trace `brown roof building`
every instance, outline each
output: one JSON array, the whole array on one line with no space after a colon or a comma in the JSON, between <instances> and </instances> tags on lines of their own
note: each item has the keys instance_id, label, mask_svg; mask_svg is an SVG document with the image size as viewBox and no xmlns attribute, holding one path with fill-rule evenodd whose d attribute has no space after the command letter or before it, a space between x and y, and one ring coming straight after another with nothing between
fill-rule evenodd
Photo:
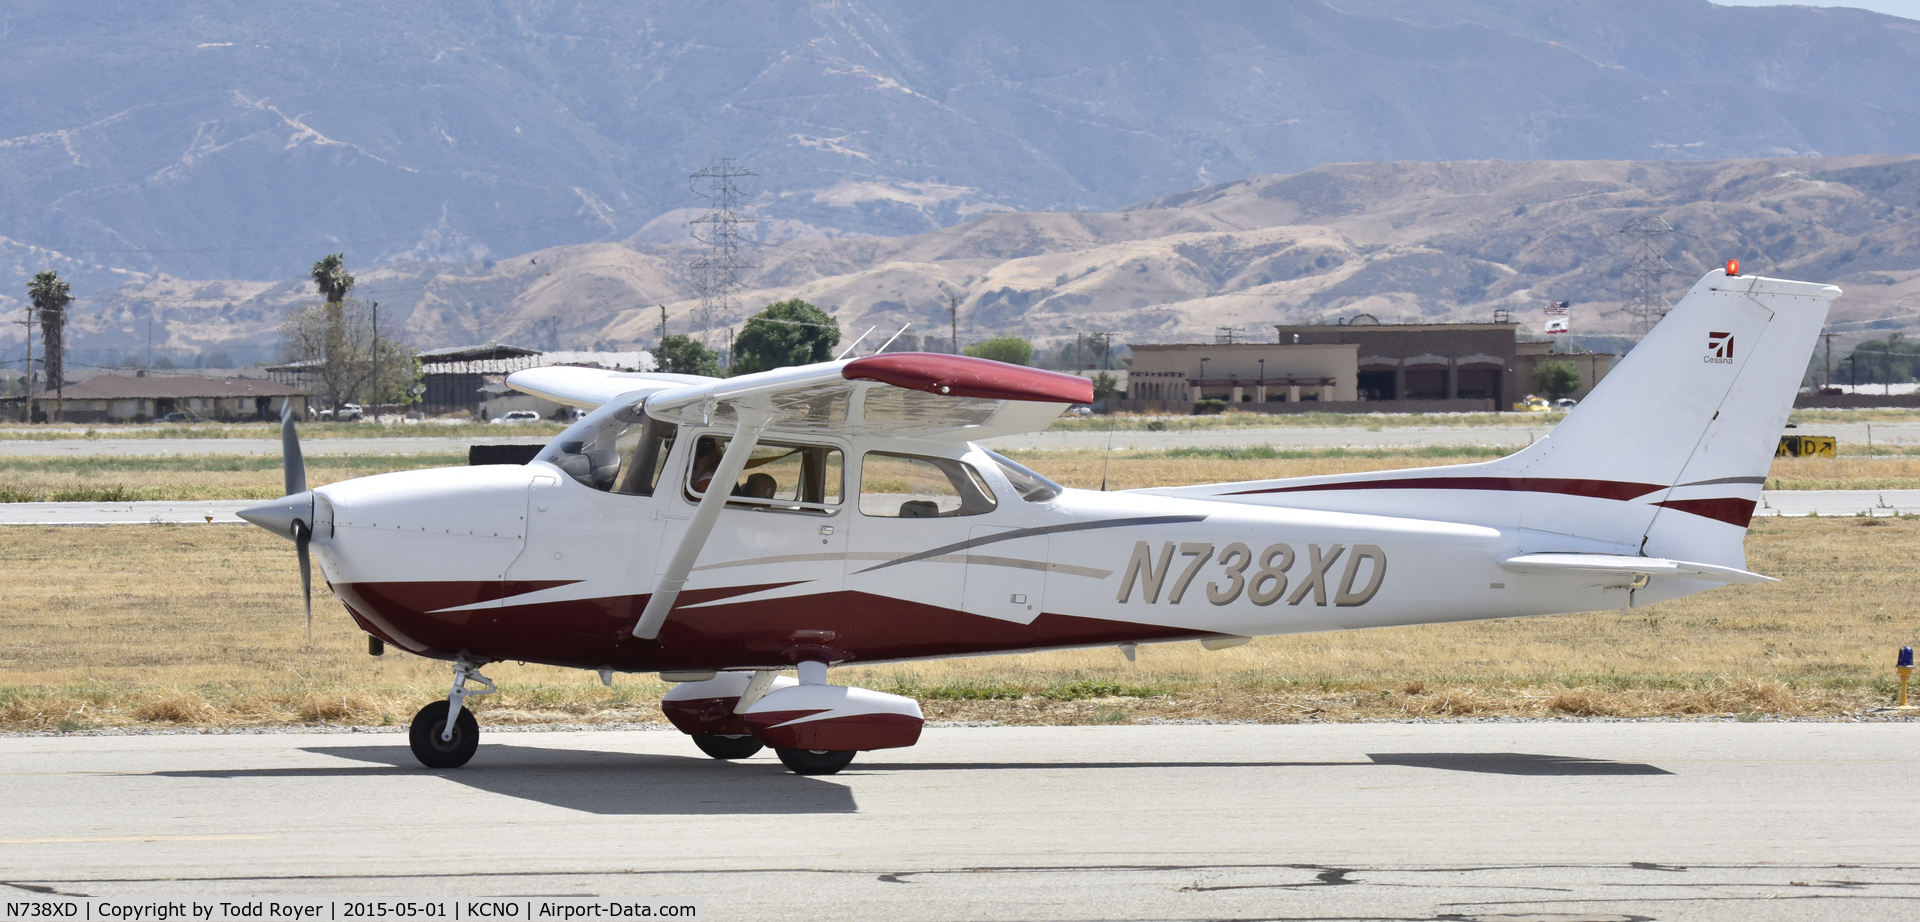
<instances>
[{"instance_id":1,"label":"brown roof building","mask_svg":"<svg viewBox=\"0 0 1920 922\"><path fill-rule=\"evenodd\" d=\"M145 421L179 412L191 418L224 421L239 421L277 419L285 403L292 401L296 417L305 418L308 394L305 390L263 378L239 377L211 378L186 375L124 375L102 374L65 387L63 419L76 422ZM54 396L50 390L38 396L43 409L51 413Z\"/></svg>"}]
</instances>

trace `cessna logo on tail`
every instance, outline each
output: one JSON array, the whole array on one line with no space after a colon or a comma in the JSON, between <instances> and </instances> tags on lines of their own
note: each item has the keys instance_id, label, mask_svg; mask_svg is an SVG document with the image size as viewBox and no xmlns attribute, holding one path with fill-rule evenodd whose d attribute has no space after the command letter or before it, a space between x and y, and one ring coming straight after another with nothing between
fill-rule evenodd
<instances>
[{"instance_id":1,"label":"cessna logo on tail","mask_svg":"<svg viewBox=\"0 0 1920 922\"><path fill-rule=\"evenodd\" d=\"M1707 363L1733 364L1733 355L1734 341L1732 332L1710 332L1708 342L1709 352L1702 360Z\"/></svg>"},{"instance_id":2,"label":"cessna logo on tail","mask_svg":"<svg viewBox=\"0 0 1920 922\"><path fill-rule=\"evenodd\" d=\"M1244 595L1257 606L1268 606L1285 596L1287 605L1299 605L1311 594L1314 605L1325 606L1330 592L1337 607L1361 606L1372 599L1383 583L1387 555L1376 545L1354 545L1348 554L1343 573L1337 575L1333 565L1347 549L1338 543L1323 551L1322 545L1308 544L1307 571L1288 596L1288 573L1297 559L1294 549L1285 543L1271 545L1256 556L1247 544L1234 542L1221 549L1216 562L1225 569L1226 584L1208 580L1204 590L1209 603L1218 606L1228 605ZM1190 561L1168 587L1166 603L1180 604L1208 560L1214 558L1215 544L1203 542L1164 542L1157 554L1147 541L1137 541L1116 598L1127 604L1137 583L1146 603L1157 603L1173 569L1176 550ZM1355 587L1362 572L1362 560L1372 563L1363 586Z\"/></svg>"}]
</instances>

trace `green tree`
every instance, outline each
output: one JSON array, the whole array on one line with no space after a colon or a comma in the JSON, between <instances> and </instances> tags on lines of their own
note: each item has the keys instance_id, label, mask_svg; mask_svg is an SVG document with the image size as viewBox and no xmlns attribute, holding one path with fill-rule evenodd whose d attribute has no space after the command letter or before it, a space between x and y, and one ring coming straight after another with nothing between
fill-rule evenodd
<instances>
[{"instance_id":1,"label":"green tree","mask_svg":"<svg viewBox=\"0 0 1920 922\"><path fill-rule=\"evenodd\" d=\"M307 363L323 402L336 407L346 402L381 403L410 403L422 376L414 347L383 334L375 336L372 308L355 298L339 302L315 304L293 310L281 326L281 358L287 363Z\"/></svg>"},{"instance_id":2,"label":"green tree","mask_svg":"<svg viewBox=\"0 0 1920 922\"><path fill-rule=\"evenodd\" d=\"M58 277L56 272L50 270L37 273L28 287L30 298L40 318L45 350L44 364L47 383L56 393L55 421L63 418L64 402L64 329L67 306L72 300L68 283Z\"/></svg>"},{"instance_id":3,"label":"green tree","mask_svg":"<svg viewBox=\"0 0 1920 922\"><path fill-rule=\"evenodd\" d=\"M984 341L966 346L963 351L968 356L983 358L1015 365L1030 365L1033 355L1033 346L1022 338L1009 336Z\"/></svg>"},{"instance_id":4,"label":"green tree","mask_svg":"<svg viewBox=\"0 0 1920 922\"><path fill-rule=\"evenodd\" d=\"M1094 387L1094 400L1103 400L1117 396L1119 392L1116 378L1110 373L1103 371L1096 374L1092 380Z\"/></svg>"},{"instance_id":5,"label":"green tree","mask_svg":"<svg viewBox=\"0 0 1920 922\"><path fill-rule=\"evenodd\" d=\"M689 336L676 334L664 337L654 354L659 371L679 374L702 375L712 377L721 376L716 354Z\"/></svg>"},{"instance_id":6,"label":"green tree","mask_svg":"<svg viewBox=\"0 0 1920 922\"><path fill-rule=\"evenodd\" d=\"M1863 384L1905 383L1913 380L1915 366L1920 363L1920 341L1907 340L1902 332L1894 332L1886 340L1872 339L1861 342L1848 357L1837 364L1834 375L1837 380L1849 380Z\"/></svg>"},{"instance_id":7,"label":"green tree","mask_svg":"<svg viewBox=\"0 0 1920 922\"><path fill-rule=\"evenodd\" d=\"M1541 362L1535 369L1533 375L1535 391L1551 400L1557 400L1567 396L1578 390L1582 384L1582 380L1575 366L1570 362L1555 360Z\"/></svg>"},{"instance_id":8,"label":"green tree","mask_svg":"<svg viewBox=\"0 0 1920 922\"><path fill-rule=\"evenodd\" d=\"M836 321L818 307L799 299L789 299L769 306L746 321L735 341L732 374L740 375L831 360L840 339L840 332Z\"/></svg>"}]
</instances>

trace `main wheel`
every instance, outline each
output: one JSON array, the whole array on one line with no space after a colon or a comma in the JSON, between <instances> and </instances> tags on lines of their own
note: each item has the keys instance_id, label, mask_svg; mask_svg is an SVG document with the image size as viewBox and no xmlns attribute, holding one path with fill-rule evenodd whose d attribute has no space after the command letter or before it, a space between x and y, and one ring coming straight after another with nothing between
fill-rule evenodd
<instances>
[{"instance_id":1,"label":"main wheel","mask_svg":"<svg viewBox=\"0 0 1920 922\"><path fill-rule=\"evenodd\" d=\"M796 774L805 775L828 775L836 773L846 767L856 755L856 751L789 749L780 748L775 751L783 764Z\"/></svg>"},{"instance_id":2,"label":"main wheel","mask_svg":"<svg viewBox=\"0 0 1920 922\"><path fill-rule=\"evenodd\" d=\"M764 747L754 736L693 735L692 740L703 752L714 759L731 760L750 758Z\"/></svg>"},{"instance_id":3,"label":"main wheel","mask_svg":"<svg viewBox=\"0 0 1920 922\"><path fill-rule=\"evenodd\" d=\"M409 737L412 752L423 765L430 768L454 768L462 766L470 760L477 749L479 730L476 720L468 709L463 707L454 722L451 740L443 740L442 735L446 726L447 700L439 700L423 707L412 720Z\"/></svg>"}]
</instances>

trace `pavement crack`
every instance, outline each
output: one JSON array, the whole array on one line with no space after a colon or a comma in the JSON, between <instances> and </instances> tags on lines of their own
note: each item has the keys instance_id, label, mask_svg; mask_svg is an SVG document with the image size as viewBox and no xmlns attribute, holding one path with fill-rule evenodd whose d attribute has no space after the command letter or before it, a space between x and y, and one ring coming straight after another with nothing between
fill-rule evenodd
<instances>
[{"instance_id":1,"label":"pavement crack","mask_svg":"<svg viewBox=\"0 0 1920 922\"><path fill-rule=\"evenodd\" d=\"M47 895L86 898L90 898L89 894L74 892L65 892L49 886L28 884L9 881L0 881L0 886L5 886L33 893Z\"/></svg>"},{"instance_id":2,"label":"pavement crack","mask_svg":"<svg viewBox=\"0 0 1920 922\"><path fill-rule=\"evenodd\" d=\"M1650 862L1636 862L1629 863L1629 867L1639 870L1649 870L1673 872L1687 872L1689 868L1681 866L1668 865Z\"/></svg>"}]
</instances>

